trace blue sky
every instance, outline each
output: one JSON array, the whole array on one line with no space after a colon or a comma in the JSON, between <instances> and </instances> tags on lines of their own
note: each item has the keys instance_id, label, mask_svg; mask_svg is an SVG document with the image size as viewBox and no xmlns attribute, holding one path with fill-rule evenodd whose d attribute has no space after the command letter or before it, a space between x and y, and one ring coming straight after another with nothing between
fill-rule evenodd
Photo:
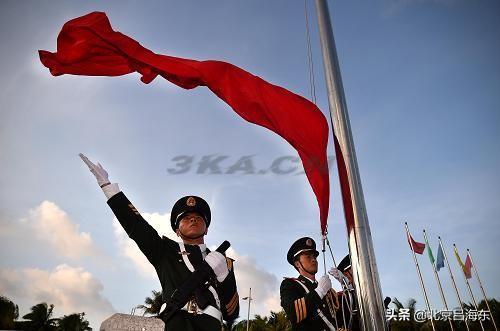
<instances>
[{"instance_id":1,"label":"blue sky","mask_svg":"<svg viewBox=\"0 0 500 331\"><path fill-rule=\"evenodd\" d=\"M279 306L278 288L282 277L296 274L285 261L286 250L296 238L306 235L319 239L318 209L305 175L224 173L246 155L257 169L266 169L279 157L297 155L284 140L263 128L245 122L205 88L185 91L159 78L147 86L140 82L138 73L116 78L99 77L51 76L38 60L37 49L55 51L57 34L66 20L97 10L106 12L114 28L127 34L155 52L188 58L225 60L309 98L304 2L300 1L181 1L142 2L128 1L86 2L63 1L3 1L0 5L1 72L0 93L0 292L19 304L23 316L33 304L43 301L56 304L56 315L85 310L94 328L113 312L128 312L160 285L140 254L119 230L97 184L77 155L82 151L93 161L99 161L134 203L160 231L168 234L168 213L178 197L189 194L203 195L210 202L214 218L206 242L213 246L228 238L232 244L241 296L252 286L256 313L265 314ZM353 134L384 295L405 299L412 297L424 304L402 224L407 220L416 240L423 241L421 230L426 228L434 251L440 234L451 258L451 243L456 242L464 257L466 248L470 248L489 296L499 297L497 253L499 245L500 87L500 5L495 1L380 0L376 1L329 1ZM329 236L337 260L348 252L335 167L330 170L332 191ZM313 3L308 1L319 108L328 114ZM419 258L433 308L442 308L427 257ZM224 174L196 173L203 156L228 156L221 166ZM189 172L173 175L166 170L176 167L173 157L194 156ZM442 270L441 276L450 305L457 305L448 277ZM463 297L468 298L455 260L450 260ZM477 284L473 281L474 294L481 297Z\"/></svg>"}]
</instances>

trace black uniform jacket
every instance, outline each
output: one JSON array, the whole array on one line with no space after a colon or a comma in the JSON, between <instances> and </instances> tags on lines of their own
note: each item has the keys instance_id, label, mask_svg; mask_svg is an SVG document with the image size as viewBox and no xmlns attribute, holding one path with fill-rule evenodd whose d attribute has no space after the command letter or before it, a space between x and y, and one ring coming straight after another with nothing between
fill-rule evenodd
<instances>
[{"instance_id":1,"label":"black uniform jacket","mask_svg":"<svg viewBox=\"0 0 500 331\"><path fill-rule=\"evenodd\" d=\"M285 278L282 282L280 288L281 305L292 324L292 330L310 330L312 331L331 330L319 315L318 308L334 327L336 324L334 318L331 314L325 299L321 299L315 290L317 284L312 282L301 275L297 278ZM310 293L308 293L297 281L306 286Z\"/></svg>"},{"instance_id":2,"label":"black uniform jacket","mask_svg":"<svg viewBox=\"0 0 500 331\"><path fill-rule=\"evenodd\" d=\"M160 237L155 229L145 221L138 211L121 191L108 200L108 204L130 238L134 240L140 249L154 267L161 283L164 300L168 299L177 288L181 286L191 273L183 259L183 254L187 255L188 259L195 268L204 260L198 245L185 245L185 252L181 252L179 244L171 239L164 237ZM212 284L216 291L220 300L220 306L222 314L224 320L233 320L239 315L239 299L231 259L226 258L230 272L222 283L216 281ZM201 320L202 327L194 326L194 330L215 330L209 325L218 325L213 317L203 314L194 315L181 310L170 320L178 326L173 327L169 321L168 325L169 330L188 330L192 328L178 323L182 320L179 316L184 316L189 319L193 317ZM203 293L210 305L217 307L215 298L207 288ZM219 322L217 330L221 330Z\"/></svg>"}]
</instances>

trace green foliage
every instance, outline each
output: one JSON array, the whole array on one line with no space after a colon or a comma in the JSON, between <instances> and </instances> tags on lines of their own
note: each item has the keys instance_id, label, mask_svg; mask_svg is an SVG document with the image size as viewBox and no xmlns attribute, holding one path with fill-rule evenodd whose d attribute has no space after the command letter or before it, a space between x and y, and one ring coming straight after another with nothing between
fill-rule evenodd
<instances>
[{"instance_id":1,"label":"green foliage","mask_svg":"<svg viewBox=\"0 0 500 331\"><path fill-rule=\"evenodd\" d=\"M0 296L0 329L10 330L14 328L14 321L18 318L19 312L18 306L14 304L11 300L3 296Z\"/></svg>"},{"instance_id":2,"label":"green foliage","mask_svg":"<svg viewBox=\"0 0 500 331\"><path fill-rule=\"evenodd\" d=\"M54 306L52 303L50 306L44 302L31 307L31 312L23 316L23 318L30 321L29 326L27 331L55 331L57 322L58 319L52 317Z\"/></svg>"},{"instance_id":3,"label":"green foliage","mask_svg":"<svg viewBox=\"0 0 500 331\"><path fill-rule=\"evenodd\" d=\"M147 314L147 315L158 316L160 312L161 307L163 303L162 295L162 291L157 291L153 290L152 292L152 296L150 297L146 297L145 300L145 305L139 305L135 307L143 310L143 316Z\"/></svg>"},{"instance_id":4,"label":"green foliage","mask_svg":"<svg viewBox=\"0 0 500 331\"><path fill-rule=\"evenodd\" d=\"M284 311L282 310L279 312L271 312L270 317L263 317L259 315L255 315L254 318L249 321L249 331L287 331L291 330L291 323L287 318ZM232 331L246 331L247 320L241 320L240 322L233 326Z\"/></svg>"},{"instance_id":5,"label":"green foliage","mask_svg":"<svg viewBox=\"0 0 500 331\"><path fill-rule=\"evenodd\" d=\"M89 327L89 323L84 317L86 313L76 313L64 316L57 321L57 331L90 331L93 329Z\"/></svg>"}]
</instances>

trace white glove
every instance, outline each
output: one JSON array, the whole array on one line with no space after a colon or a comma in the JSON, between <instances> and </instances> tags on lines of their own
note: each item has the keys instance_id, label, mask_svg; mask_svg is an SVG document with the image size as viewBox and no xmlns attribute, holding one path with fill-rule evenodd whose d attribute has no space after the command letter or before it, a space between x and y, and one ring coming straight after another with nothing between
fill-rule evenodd
<instances>
[{"instance_id":1,"label":"white glove","mask_svg":"<svg viewBox=\"0 0 500 331\"><path fill-rule=\"evenodd\" d=\"M214 252L210 252L206 257L205 260L213 270L219 282L223 282L229 273L225 256L220 253L216 251L212 251Z\"/></svg>"},{"instance_id":2,"label":"white glove","mask_svg":"<svg viewBox=\"0 0 500 331\"><path fill-rule=\"evenodd\" d=\"M98 162L97 165L96 165L89 160L84 154L80 153L79 155L81 158L89 168L90 170L94 175L98 183L98 184L101 188L105 185L109 185L110 183L107 172Z\"/></svg>"},{"instance_id":3,"label":"white glove","mask_svg":"<svg viewBox=\"0 0 500 331\"><path fill-rule=\"evenodd\" d=\"M342 285L350 283L347 277L339 270L333 267L327 272L342 284Z\"/></svg>"},{"instance_id":4,"label":"white glove","mask_svg":"<svg viewBox=\"0 0 500 331\"><path fill-rule=\"evenodd\" d=\"M318 286L315 290L318 294L321 299L325 296L328 291L332 288L332 284L330 279L328 275L323 275L318 282Z\"/></svg>"},{"instance_id":5,"label":"white glove","mask_svg":"<svg viewBox=\"0 0 500 331\"><path fill-rule=\"evenodd\" d=\"M81 158L89 168L96 178L98 184L102 189L107 199L109 199L116 194L120 192L118 184L111 184L109 180L107 171L102 167L99 163L96 165L89 160L86 156L81 153L79 155Z\"/></svg>"}]
</instances>

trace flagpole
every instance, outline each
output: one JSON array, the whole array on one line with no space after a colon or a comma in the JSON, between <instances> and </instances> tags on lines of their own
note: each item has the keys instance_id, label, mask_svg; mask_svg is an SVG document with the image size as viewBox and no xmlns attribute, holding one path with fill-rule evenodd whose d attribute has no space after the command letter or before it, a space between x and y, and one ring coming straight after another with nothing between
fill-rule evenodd
<instances>
[{"instance_id":1,"label":"flagpole","mask_svg":"<svg viewBox=\"0 0 500 331\"><path fill-rule=\"evenodd\" d=\"M461 270L462 268L462 273L464 277L468 290L473 302L476 311L478 310L478 306L473 294L472 290L469 283L464 271L461 265L460 266ZM459 257L458 250L455 244L453 244L455 254ZM485 330L481 320L479 320L481 328L483 331Z\"/></svg>"},{"instance_id":2,"label":"flagpole","mask_svg":"<svg viewBox=\"0 0 500 331\"><path fill-rule=\"evenodd\" d=\"M242 300L248 300L248 310L247 317L246 330L249 331L249 323L250 311L250 307L252 299L251 294L251 288L249 288L249 296L247 297L242 298Z\"/></svg>"},{"instance_id":3,"label":"flagpole","mask_svg":"<svg viewBox=\"0 0 500 331\"><path fill-rule=\"evenodd\" d=\"M493 325L496 331L498 330L488 302L486 294L484 288L483 288L481 280L480 280L478 272L472 257L470 253L470 251L467 247L467 253L470 258L474 272L479 282L480 287L485 301L489 311Z\"/></svg>"},{"instance_id":4,"label":"flagpole","mask_svg":"<svg viewBox=\"0 0 500 331\"><path fill-rule=\"evenodd\" d=\"M348 181L350 188L350 195L354 217L354 224L347 227L347 232L350 255L352 264L353 278L357 298L361 330L380 331L387 329L386 323L385 310L371 235L355 152L339 65L329 12L326 0L316 0L316 8L327 90L331 118L347 168ZM344 208L351 208L345 205Z\"/></svg>"},{"instance_id":5,"label":"flagpole","mask_svg":"<svg viewBox=\"0 0 500 331\"><path fill-rule=\"evenodd\" d=\"M436 270L435 264L433 262L432 266L435 277L438 284L438 286L442 301L446 310L448 311L449 310L444 294L440 280L439 276ZM427 235L425 230L424 228L423 233L425 240L425 241L428 245L428 240ZM448 319L450 326L451 330L454 331L454 329L453 324L451 319ZM427 248L430 249L430 246Z\"/></svg>"},{"instance_id":6,"label":"flagpole","mask_svg":"<svg viewBox=\"0 0 500 331\"><path fill-rule=\"evenodd\" d=\"M444 258L446 262L447 266L455 291L463 315L464 313L463 303L460 296L450 265L448 260L446 252L442 244L441 237L438 237L439 244L443 253ZM465 324L468 331L470 330L469 327L467 319L464 319Z\"/></svg>"},{"instance_id":7,"label":"flagpole","mask_svg":"<svg viewBox=\"0 0 500 331\"><path fill-rule=\"evenodd\" d=\"M430 307L430 305L427 294L424 284L423 280L416 255L414 251L413 245L411 242L410 238L410 234L407 222L405 222L405 228L407 236L407 238L410 243L410 245L412 253L416 267L417 273L419 277L420 282L427 308L430 313L430 317L432 328L435 331L436 331L433 319L432 311Z\"/></svg>"}]
</instances>

